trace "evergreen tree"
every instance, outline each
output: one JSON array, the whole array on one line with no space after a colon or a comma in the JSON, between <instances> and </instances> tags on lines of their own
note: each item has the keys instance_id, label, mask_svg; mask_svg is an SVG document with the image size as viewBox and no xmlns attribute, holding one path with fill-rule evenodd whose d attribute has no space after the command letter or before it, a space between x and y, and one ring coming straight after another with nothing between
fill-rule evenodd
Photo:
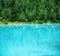
<instances>
[{"instance_id":1,"label":"evergreen tree","mask_svg":"<svg viewBox=\"0 0 60 56\"><path fill-rule=\"evenodd\" d=\"M10 21L32 21L36 20L41 21L43 20L44 21L50 20L54 22L53 20L60 20L60 0L0 0L0 17L3 22L3 20Z\"/></svg>"},{"instance_id":2,"label":"evergreen tree","mask_svg":"<svg viewBox=\"0 0 60 56\"><path fill-rule=\"evenodd\" d=\"M58 18L60 21L60 6L58 9Z\"/></svg>"}]
</instances>

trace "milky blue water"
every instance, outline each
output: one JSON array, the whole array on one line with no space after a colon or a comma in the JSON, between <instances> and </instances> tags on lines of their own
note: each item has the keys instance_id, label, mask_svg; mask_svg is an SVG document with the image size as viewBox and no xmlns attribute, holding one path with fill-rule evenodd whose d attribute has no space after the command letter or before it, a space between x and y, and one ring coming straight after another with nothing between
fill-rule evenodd
<instances>
[{"instance_id":1,"label":"milky blue water","mask_svg":"<svg viewBox=\"0 0 60 56\"><path fill-rule=\"evenodd\" d=\"M29 25L30 24L26 25L0 25L0 56L60 56L60 24L44 24L46 25L42 24L33 24Z\"/></svg>"}]
</instances>

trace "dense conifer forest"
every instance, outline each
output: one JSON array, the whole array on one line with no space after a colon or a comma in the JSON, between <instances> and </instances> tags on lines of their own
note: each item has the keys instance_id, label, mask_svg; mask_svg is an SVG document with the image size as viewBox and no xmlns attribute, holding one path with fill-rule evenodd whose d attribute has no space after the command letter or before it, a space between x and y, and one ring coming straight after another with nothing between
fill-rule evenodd
<instances>
[{"instance_id":1,"label":"dense conifer forest","mask_svg":"<svg viewBox=\"0 0 60 56\"><path fill-rule=\"evenodd\" d=\"M38 23L50 21L53 22L60 21L60 0L0 0L0 21L3 22L1 21L12 22L16 22L14 21L21 22L29 22L34 21L32 22L37 21Z\"/></svg>"}]
</instances>

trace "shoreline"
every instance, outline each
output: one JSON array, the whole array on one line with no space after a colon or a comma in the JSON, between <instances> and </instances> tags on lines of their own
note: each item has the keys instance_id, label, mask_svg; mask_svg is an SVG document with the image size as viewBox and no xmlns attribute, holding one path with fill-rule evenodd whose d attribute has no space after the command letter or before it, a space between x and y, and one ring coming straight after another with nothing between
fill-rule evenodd
<instances>
[{"instance_id":1,"label":"shoreline","mask_svg":"<svg viewBox=\"0 0 60 56\"><path fill-rule=\"evenodd\" d=\"M7 25L12 24L10 25L15 24L60 24L60 19L59 21L53 22L49 21L45 22L39 21L41 22L35 21L27 22L23 22L13 21L15 22L7 21L0 21L0 25L3 24L9 24Z\"/></svg>"}]
</instances>

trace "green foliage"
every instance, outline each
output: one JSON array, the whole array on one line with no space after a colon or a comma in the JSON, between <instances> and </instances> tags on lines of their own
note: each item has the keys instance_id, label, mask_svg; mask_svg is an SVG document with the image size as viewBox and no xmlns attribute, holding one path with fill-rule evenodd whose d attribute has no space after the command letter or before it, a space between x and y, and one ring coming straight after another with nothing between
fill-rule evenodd
<instances>
[{"instance_id":1,"label":"green foliage","mask_svg":"<svg viewBox=\"0 0 60 56\"><path fill-rule=\"evenodd\" d=\"M19 17L18 21L25 21L25 14L24 13L20 13L18 17Z\"/></svg>"},{"instance_id":2,"label":"green foliage","mask_svg":"<svg viewBox=\"0 0 60 56\"><path fill-rule=\"evenodd\" d=\"M2 12L2 18L6 20L10 20L11 18L11 11L8 7L8 9L4 9Z\"/></svg>"},{"instance_id":3,"label":"green foliage","mask_svg":"<svg viewBox=\"0 0 60 56\"><path fill-rule=\"evenodd\" d=\"M60 20L60 6L58 9L58 17Z\"/></svg>"},{"instance_id":4,"label":"green foliage","mask_svg":"<svg viewBox=\"0 0 60 56\"><path fill-rule=\"evenodd\" d=\"M28 22L37 20L39 23L39 21L43 21L52 20L50 21L56 20L60 20L60 0L0 0L0 15L2 22L3 20L8 21L30 21Z\"/></svg>"},{"instance_id":5,"label":"green foliage","mask_svg":"<svg viewBox=\"0 0 60 56\"><path fill-rule=\"evenodd\" d=\"M44 18L47 19L48 19L48 13L49 13L47 9L45 9L44 12Z\"/></svg>"},{"instance_id":6,"label":"green foliage","mask_svg":"<svg viewBox=\"0 0 60 56\"><path fill-rule=\"evenodd\" d=\"M38 13L39 20L43 20L44 16L44 10L42 9L40 9Z\"/></svg>"}]
</instances>

